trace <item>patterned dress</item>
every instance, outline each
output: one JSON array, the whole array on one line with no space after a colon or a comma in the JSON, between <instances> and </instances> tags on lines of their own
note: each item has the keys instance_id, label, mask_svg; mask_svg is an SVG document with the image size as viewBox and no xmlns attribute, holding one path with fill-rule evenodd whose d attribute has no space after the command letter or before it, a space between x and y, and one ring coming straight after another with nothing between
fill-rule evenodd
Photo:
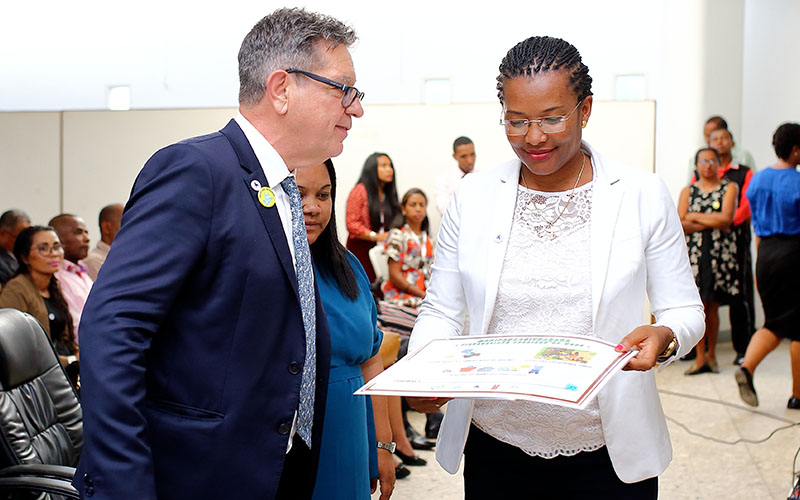
<instances>
[{"instance_id":1,"label":"patterned dress","mask_svg":"<svg viewBox=\"0 0 800 500\"><path fill-rule=\"evenodd\" d=\"M740 293L739 273L736 255L736 232L716 229L707 229L686 235L686 239L691 266L702 301L715 301L728 304L731 298ZM690 185L689 202L689 212L712 213L721 211L724 195L730 183L724 178L720 187L709 193L702 191L697 184Z\"/></svg>"},{"instance_id":2,"label":"patterned dress","mask_svg":"<svg viewBox=\"0 0 800 500\"><path fill-rule=\"evenodd\" d=\"M407 283L415 286L421 290L426 290L430 277L431 266L433 259L432 244L425 231L421 235L417 235L407 224L400 229L393 229L389 234L385 242L385 251L388 258L401 264L401 271ZM416 307L421 303L422 299L413 295L400 291L388 278L383 285L384 300L405 306Z\"/></svg>"}]
</instances>

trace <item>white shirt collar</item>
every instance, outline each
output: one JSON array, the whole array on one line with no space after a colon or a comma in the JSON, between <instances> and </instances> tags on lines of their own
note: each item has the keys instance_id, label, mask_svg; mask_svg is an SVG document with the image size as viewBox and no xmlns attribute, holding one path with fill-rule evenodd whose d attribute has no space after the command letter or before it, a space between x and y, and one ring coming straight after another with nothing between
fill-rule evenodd
<instances>
[{"instance_id":1,"label":"white shirt collar","mask_svg":"<svg viewBox=\"0 0 800 500\"><path fill-rule=\"evenodd\" d=\"M282 181L289 176L294 174L289 172L288 168L280 155L263 135L239 112L234 119L244 133L254 152L259 162L267 180L269 187L273 189Z\"/></svg>"}]
</instances>

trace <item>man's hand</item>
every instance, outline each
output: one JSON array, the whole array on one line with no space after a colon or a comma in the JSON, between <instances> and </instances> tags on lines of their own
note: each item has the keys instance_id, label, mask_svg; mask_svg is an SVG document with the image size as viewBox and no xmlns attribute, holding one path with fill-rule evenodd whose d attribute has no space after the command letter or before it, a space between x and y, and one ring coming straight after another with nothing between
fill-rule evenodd
<instances>
[{"instance_id":1,"label":"man's hand","mask_svg":"<svg viewBox=\"0 0 800 500\"><path fill-rule=\"evenodd\" d=\"M673 337L673 333L668 327L643 325L635 329L621 340L619 345L615 348L617 352L625 352L635 348L639 351L629 362L622 370L632 370L645 371L650 369L655 365L657 356L665 349Z\"/></svg>"}]
</instances>

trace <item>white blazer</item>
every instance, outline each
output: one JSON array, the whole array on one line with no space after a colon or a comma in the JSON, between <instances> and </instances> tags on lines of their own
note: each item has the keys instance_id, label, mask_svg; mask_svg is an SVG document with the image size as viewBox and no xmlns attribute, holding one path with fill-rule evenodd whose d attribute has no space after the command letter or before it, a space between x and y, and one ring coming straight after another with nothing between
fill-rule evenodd
<instances>
[{"instance_id":1,"label":"white blazer","mask_svg":"<svg viewBox=\"0 0 800 500\"><path fill-rule=\"evenodd\" d=\"M591 223L591 265L593 330L598 337L616 343L641 323L646 292L658 325L669 327L677 337L680 349L668 362L687 353L702 337L704 330L704 312L689 264L683 231L674 204L663 182L655 175L627 168L603 157L584 142L581 147L592 159L594 181ZM412 333L409 350L414 351L433 339L459 335L485 335L493 313L505 253L511 227L521 163L516 159L495 169L466 176L451 201L441 222L430 284ZM618 477L625 482L635 482L661 474L671 461L672 448L657 389L653 370L619 372L597 396L606 446ZM438 438L436 456L442 468L454 474L459 467L471 419L473 404L468 398L450 401ZM469 313L469 332L464 332L465 313Z\"/></svg>"}]
</instances>

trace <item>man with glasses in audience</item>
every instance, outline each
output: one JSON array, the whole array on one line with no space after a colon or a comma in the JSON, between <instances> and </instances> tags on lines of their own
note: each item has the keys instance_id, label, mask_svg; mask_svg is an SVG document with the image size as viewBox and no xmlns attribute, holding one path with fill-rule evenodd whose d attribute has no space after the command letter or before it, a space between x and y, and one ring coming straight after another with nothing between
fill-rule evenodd
<instances>
[{"instance_id":1,"label":"man with glasses in audience","mask_svg":"<svg viewBox=\"0 0 800 500\"><path fill-rule=\"evenodd\" d=\"M239 54L239 113L219 132L179 142L158 152L146 163L135 183L112 248L87 303L81 328L82 378L85 445L74 483L86 498L119 499L310 499L316 474L330 363L330 334L314 281L300 199L293 172L339 155L354 118L362 116L361 93L354 87L356 76L348 49L357 39L352 29L334 18L296 9L280 9L259 21L243 41Z\"/></svg>"}]
</instances>

